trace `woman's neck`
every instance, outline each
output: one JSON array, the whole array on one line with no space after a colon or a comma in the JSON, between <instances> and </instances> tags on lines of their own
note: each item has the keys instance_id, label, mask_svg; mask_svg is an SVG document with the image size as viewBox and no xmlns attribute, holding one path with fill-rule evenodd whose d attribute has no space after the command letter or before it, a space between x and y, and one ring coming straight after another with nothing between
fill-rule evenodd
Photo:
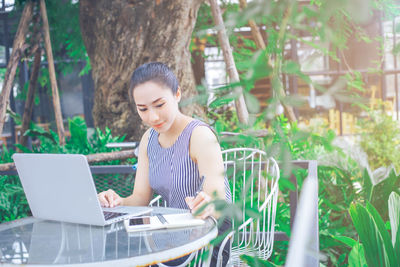
<instances>
[{"instance_id":1,"label":"woman's neck","mask_svg":"<svg viewBox=\"0 0 400 267\"><path fill-rule=\"evenodd\" d=\"M192 119L192 118L181 113L178 113L176 117L169 130L159 135L162 139L167 140L174 140L181 134L183 130Z\"/></svg>"}]
</instances>

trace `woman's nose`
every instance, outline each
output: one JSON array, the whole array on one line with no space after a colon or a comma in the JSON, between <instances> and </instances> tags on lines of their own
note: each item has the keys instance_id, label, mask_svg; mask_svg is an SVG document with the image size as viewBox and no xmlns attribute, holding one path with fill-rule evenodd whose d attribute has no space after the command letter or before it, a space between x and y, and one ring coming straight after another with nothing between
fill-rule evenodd
<instances>
[{"instance_id":1,"label":"woman's nose","mask_svg":"<svg viewBox=\"0 0 400 267\"><path fill-rule=\"evenodd\" d=\"M158 122L159 118L159 116L157 112L153 110L150 110L149 118L150 122Z\"/></svg>"}]
</instances>

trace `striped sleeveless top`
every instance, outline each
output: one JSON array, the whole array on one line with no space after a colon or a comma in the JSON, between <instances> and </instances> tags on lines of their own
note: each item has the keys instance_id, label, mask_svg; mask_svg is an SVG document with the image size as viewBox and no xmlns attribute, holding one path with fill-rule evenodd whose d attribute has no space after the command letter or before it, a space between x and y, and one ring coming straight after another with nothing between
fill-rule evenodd
<instances>
[{"instance_id":1,"label":"striped sleeveless top","mask_svg":"<svg viewBox=\"0 0 400 267\"><path fill-rule=\"evenodd\" d=\"M194 128L200 125L210 127L206 124L198 120L192 120L185 128L171 147L165 148L161 147L158 140L158 132L151 128L147 148L149 163L149 183L155 194L161 195L164 201L166 201L168 207L188 209L185 199L188 196L195 196L195 192L200 188L201 180L197 164L191 158L189 152L190 139ZM231 201L231 194L229 184L225 176L225 196L226 200Z\"/></svg>"}]
</instances>

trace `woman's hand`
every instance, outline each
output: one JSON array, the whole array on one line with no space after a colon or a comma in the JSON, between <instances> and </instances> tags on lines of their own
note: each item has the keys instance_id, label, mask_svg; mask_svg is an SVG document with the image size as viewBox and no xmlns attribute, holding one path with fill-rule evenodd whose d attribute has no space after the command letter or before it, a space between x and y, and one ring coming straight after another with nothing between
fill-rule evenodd
<instances>
[{"instance_id":1,"label":"woman's hand","mask_svg":"<svg viewBox=\"0 0 400 267\"><path fill-rule=\"evenodd\" d=\"M202 191L194 197L186 197L185 200L191 211L194 214L202 207L209 203L212 199L211 198L208 194L203 191ZM201 219L205 219L210 216L215 216L215 212L213 204L209 204L201 213L196 216L200 217Z\"/></svg>"},{"instance_id":2,"label":"woman's hand","mask_svg":"<svg viewBox=\"0 0 400 267\"><path fill-rule=\"evenodd\" d=\"M122 205L123 201L123 197L122 199L116 192L111 189L104 191L98 194L98 198L102 207L109 207L111 208L117 206Z\"/></svg>"}]
</instances>

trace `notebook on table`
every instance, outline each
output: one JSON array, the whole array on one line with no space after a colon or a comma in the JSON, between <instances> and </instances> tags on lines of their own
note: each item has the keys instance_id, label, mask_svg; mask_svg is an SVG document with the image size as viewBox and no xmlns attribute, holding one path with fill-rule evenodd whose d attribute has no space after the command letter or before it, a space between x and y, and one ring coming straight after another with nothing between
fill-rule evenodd
<instances>
[{"instance_id":1,"label":"notebook on table","mask_svg":"<svg viewBox=\"0 0 400 267\"><path fill-rule=\"evenodd\" d=\"M12 156L31 210L34 217L43 219L102 226L132 217L150 213L152 209L148 207L129 207L130 213L118 212L122 207L103 210L97 197L97 194L91 172L86 157L79 154L34 154L17 153Z\"/></svg>"},{"instance_id":2,"label":"notebook on table","mask_svg":"<svg viewBox=\"0 0 400 267\"><path fill-rule=\"evenodd\" d=\"M124 225L127 232L146 231L153 230L191 227L200 226L205 224L205 220L197 219L190 213L164 214L156 213L151 216L147 216L133 217L128 220L124 220Z\"/></svg>"}]
</instances>

